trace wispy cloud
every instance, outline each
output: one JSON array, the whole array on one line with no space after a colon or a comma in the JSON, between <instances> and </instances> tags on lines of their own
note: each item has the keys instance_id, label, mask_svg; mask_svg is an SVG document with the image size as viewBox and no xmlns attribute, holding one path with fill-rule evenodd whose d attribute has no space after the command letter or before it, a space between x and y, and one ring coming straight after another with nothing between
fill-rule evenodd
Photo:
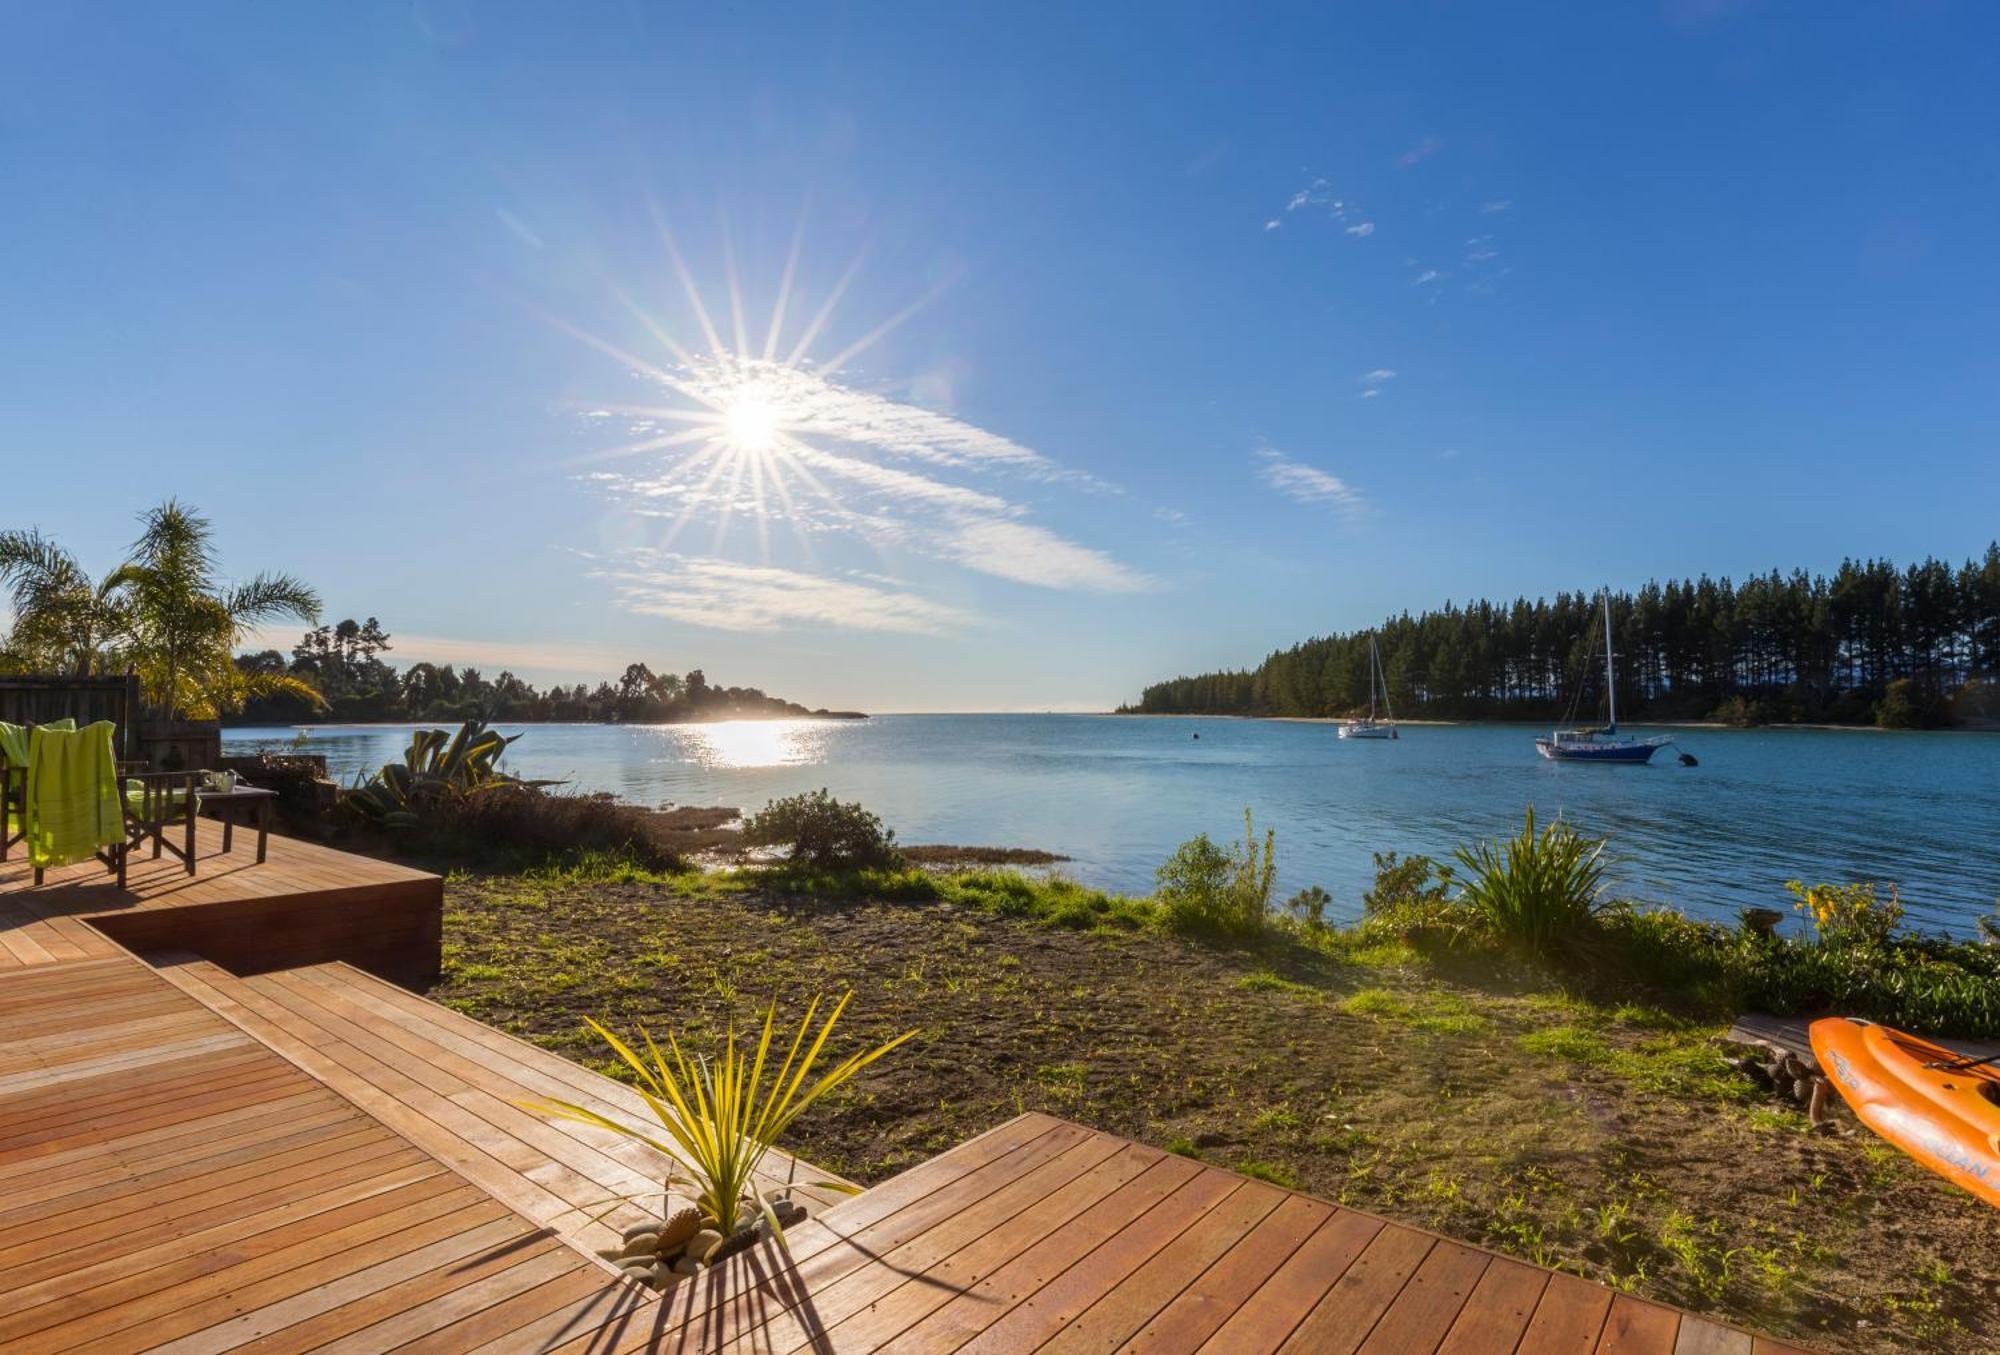
<instances>
[{"instance_id":1,"label":"wispy cloud","mask_svg":"<svg viewBox=\"0 0 2000 1355\"><path fill-rule=\"evenodd\" d=\"M943 553L960 563L984 573L1044 588L1114 593L1143 591L1154 586L1152 579L1126 567L1102 552L1079 545L1031 523L1001 518L968 518L955 525L943 537Z\"/></svg>"},{"instance_id":2,"label":"wispy cloud","mask_svg":"<svg viewBox=\"0 0 2000 1355\"><path fill-rule=\"evenodd\" d=\"M965 612L874 576L816 574L765 565L750 565L714 557L694 557L671 552L635 552L616 566L598 572L611 585L618 605L629 612L725 631L756 633L805 627L913 634L932 634L967 628L974 619Z\"/></svg>"},{"instance_id":3,"label":"wispy cloud","mask_svg":"<svg viewBox=\"0 0 2000 1355\"><path fill-rule=\"evenodd\" d=\"M1285 211L1293 212L1315 205L1323 205L1330 201L1330 184L1325 178L1315 178L1306 187L1294 193L1287 203Z\"/></svg>"},{"instance_id":4,"label":"wispy cloud","mask_svg":"<svg viewBox=\"0 0 2000 1355\"><path fill-rule=\"evenodd\" d=\"M1424 271L1412 280L1412 286L1422 286L1437 283L1444 275L1435 269L1429 269Z\"/></svg>"},{"instance_id":5,"label":"wispy cloud","mask_svg":"<svg viewBox=\"0 0 2000 1355\"><path fill-rule=\"evenodd\" d=\"M532 248L539 250L544 247L543 239L519 217L505 208L495 205L495 214L500 223L516 238Z\"/></svg>"},{"instance_id":6,"label":"wispy cloud","mask_svg":"<svg viewBox=\"0 0 2000 1355\"><path fill-rule=\"evenodd\" d=\"M1263 228L1267 232L1277 231L1282 228L1282 221L1274 218L1266 221Z\"/></svg>"},{"instance_id":7,"label":"wispy cloud","mask_svg":"<svg viewBox=\"0 0 2000 1355\"><path fill-rule=\"evenodd\" d=\"M1376 228L1372 221L1365 221L1345 228L1345 234L1360 238L1365 238L1373 234Z\"/></svg>"},{"instance_id":8,"label":"wispy cloud","mask_svg":"<svg viewBox=\"0 0 2000 1355\"><path fill-rule=\"evenodd\" d=\"M1357 516L1367 506L1365 497L1340 477L1304 462L1293 459L1277 449L1266 446L1255 449L1256 473L1264 483L1278 492L1301 503L1329 506L1347 516Z\"/></svg>"},{"instance_id":9,"label":"wispy cloud","mask_svg":"<svg viewBox=\"0 0 2000 1355\"><path fill-rule=\"evenodd\" d=\"M1398 167L1409 168L1437 154L1443 147L1444 143L1438 137L1426 135L1422 140L1398 157L1397 161Z\"/></svg>"},{"instance_id":10,"label":"wispy cloud","mask_svg":"<svg viewBox=\"0 0 2000 1355\"><path fill-rule=\"evenodd\" d=\"M1362 375L1356 380L1363 388L1360 393L1360 398L1370 399L1379 397L1388 383L1396 378L1397 374L1393 369L1379 368Z\"/></svg>"},{"instance_id":11,"label":"wispy cloud","mask_svg":"<svg viewBox=\"0 0 2000 1355\"><path fill-rule=\"evenodd\" d=\"M1483 214L1497 214L1507 212L1514 205L1512 199L1497 199L1484 202L1478 210Z\"/></svg>"}]
</instances>

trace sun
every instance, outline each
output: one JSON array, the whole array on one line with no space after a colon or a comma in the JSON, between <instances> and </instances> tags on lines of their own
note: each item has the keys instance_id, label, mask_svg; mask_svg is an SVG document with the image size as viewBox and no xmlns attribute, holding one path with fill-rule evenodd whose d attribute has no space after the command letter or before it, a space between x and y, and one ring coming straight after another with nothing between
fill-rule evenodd
<instances>
[{"instance_id":1,"label":"sun","mask_svg":"<svg viewBox=\"0 0 2000 1355\"><path fill-rule=\"evenodd\" d=\"M722 437L731 447L741 452L764 453L771 451L778 443L781 431L779 413L768 399L755 390L740 390L732 394L721 413Z\"/></svg>"}]
</instances>

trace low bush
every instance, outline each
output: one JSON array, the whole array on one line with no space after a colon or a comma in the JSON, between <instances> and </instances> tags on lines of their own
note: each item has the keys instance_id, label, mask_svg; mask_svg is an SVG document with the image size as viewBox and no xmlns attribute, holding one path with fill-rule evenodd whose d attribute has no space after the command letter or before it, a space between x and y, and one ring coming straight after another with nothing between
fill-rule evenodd
<instances>
[{"instance_id":1,"label":"low bush","mask_svg":"<svg viewBox=\"0 0 2000 1355\"><path fill-rule=\"evenodd\" d=\"M788 861L818 868L849 869L899 866L903 861L894 841L894 831L885 828L880 818L857 803L838 802L825 789L772 801L746 822L743 834L744 845L786 847Z\"/></svg>"},{"instance_id":2,"label":"low bush","mask_svg":"<svg viewBox=\"0 0 2000 1355\"><path fill-rule=\"evenodd\" d=\"M1268 926L1274 877L1275 833L1267 830L1260 849L1249 809L1244 814L1246 837L1242 846L1220 847L1204 833L1183 843L1157 871L1157 899L1165 925L1178 932L1200 935L1239 937L1257 934Z\"/></svg>"},{"instance_id":3,"label":"low bush","mask_svg":"<svg viewBox=\"0 0 2000 1355\"><path fill-rule=\"evenodd\" d=\"M1451 867L1422 854L1403 857L1392 851L1374 853L1375 881L1362 897L1364 912L1371 915L1391 912L1414 905L1442 904L1450 901L1454 877Z\"/></svg>"},{"instance_id":4,"label":"low bush","mask_svg":"<svg viewBox=\"0 0 2000 1355\"><path fill-rule=\"evenodd\" d=\"M660 814L619 801L611 795L545 791L521 784L499 784L471 793L438 798L410 831L412 843L420 849L455 856L491 856L526 866L588 855L654 871L682 870L685 862Z\"/></svg>"},{"instance_id":5,"label":"low bush","mask_svg":"<svg viewBox=\"0 0 2000 1355\"><path fill-rule=\"evenodd\" d=\"M1315 885L1299 891L1286 901L1283 907L1286 920L1295 928L1304 932L1309 936L1322 935L1331 928L1326 916L1333 897L1321 886Z\"/></svg>"}]
</instances>

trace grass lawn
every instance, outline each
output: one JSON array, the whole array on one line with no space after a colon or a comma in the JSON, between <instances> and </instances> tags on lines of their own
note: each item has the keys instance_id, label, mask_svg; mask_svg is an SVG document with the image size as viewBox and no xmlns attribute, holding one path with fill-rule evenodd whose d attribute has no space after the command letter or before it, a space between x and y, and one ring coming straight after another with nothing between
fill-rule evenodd
<instances>
[{"instance_id":1,"label":"grass lawn","mask_svg":"<svg viewBox=\"0 0 2000 1355\"><path fill-rule=\"evenodd\" d=\"M1652 1007L1593 1005L1537 981L1438 973L1396 946L1326 952L1277 942L1232 950L1127 929L1068 930L961 902L898 902L785 892L767 878L694 876L618 882L459 874L447 883L446 970L433 998L609 1073L613 1066L581 1026L585 1015L704 1042L776 994L794 1016L812 994L856 990L840 1049L919 1026L921 1035L797 1126L786 1147L863 1183L876 1182L1025 1110L1041 1110L1831 1351L2000 1349L2000 1214L1924 1172L1842 1115L1830 1133L1756 1093L1720 1060L1712 1027L1691 1027Z\"/></svg>"}]
</instances>

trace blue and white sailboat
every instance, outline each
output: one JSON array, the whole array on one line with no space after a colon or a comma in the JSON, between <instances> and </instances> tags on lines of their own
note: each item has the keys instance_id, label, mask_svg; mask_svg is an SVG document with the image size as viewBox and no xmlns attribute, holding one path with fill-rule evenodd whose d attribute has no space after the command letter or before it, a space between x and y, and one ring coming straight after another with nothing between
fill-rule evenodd
<instances>
[{"instance_id":1,"label":"blue and white sailboat","mask_svg":"<svg viewBox=\"0 0 2000 1355\"><path fill-rule=\"evenodd\" d=\"M1603 728L1556 728L1549 737L1534 740L1539 754L1548 760L1640 764L1648 763L1655 752L1673 742L1672 736L1633 737L1620 735L1617 730L1614 664L1608 588L1603 595L1606 688L1609 704L1609 721Z\"/></svg>"},{"instance_id":2,"label":"blue and white sailboat","mask_svg":"<svg viewBox=\"0 0 2000 1355\"><path fill-rule=\"evenodd\" d=\"M1376 638L1370 635L1370 710L1366 720L1349 720L1341 722L1336 729L1339 739L1379 739L1394 740L1399 737L1390 705L1385 673L1382 668ZM1386 719L1378 721L1376 717L1378 691Z\"/></svg>"}]
</instances>

